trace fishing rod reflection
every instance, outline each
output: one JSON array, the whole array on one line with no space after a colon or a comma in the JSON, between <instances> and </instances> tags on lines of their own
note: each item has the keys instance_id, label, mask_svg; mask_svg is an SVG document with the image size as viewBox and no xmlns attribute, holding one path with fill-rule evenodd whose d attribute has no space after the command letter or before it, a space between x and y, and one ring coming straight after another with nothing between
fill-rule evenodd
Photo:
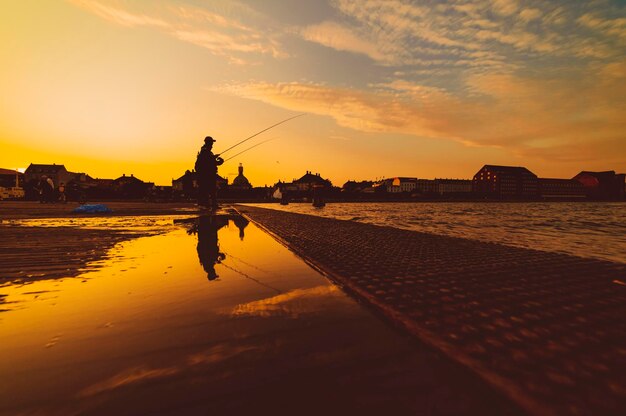
<instances>
[{"instance_id":1,"label":"fishing rod reflection","mask_svg":"<svg viewBox=\"0 0 626 416\"><path fill-rule=\"evenodd\" d=\"M226 258L226 254L220 249L218 237L218 231L229 224L231 220L239 230L239 238L243 241L245 234L245 229L250 222L240 215L230 214L217 214L215 215L204 215L192 220L191 225L188 229L188 234L196 234L198 239L197 246L197 252L199 261L204 270L207 274L207 279L210 281L216 280L219 276L215 269L216 264L221 264Z\"/></svg>"}]
</instances>

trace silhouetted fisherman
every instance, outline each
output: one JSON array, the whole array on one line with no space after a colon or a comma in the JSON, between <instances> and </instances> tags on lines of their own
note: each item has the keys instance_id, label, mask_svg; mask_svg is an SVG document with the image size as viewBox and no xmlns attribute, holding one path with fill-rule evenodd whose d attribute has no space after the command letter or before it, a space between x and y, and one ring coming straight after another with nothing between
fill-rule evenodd
<instances>
[{"instance_id":1,"label":"silhouetted fisherman","mask_svg":"<svg viewBox=\"0 0 626 416\"><path fill-rule=\"evenodd\" d=\"M217 176L218 166L222 165L224 161L219 155L215 155L212 151L212 146L215 141L212 137L207 136L204 141L205 142L197 156L195 167L197 173L198 183L198 204L202 206L209 207L215 209L218 207L217 200Z\"/></svg>"},{"instance_id":2,"label":"silhouetted fisherman","mask_svg":"<svg viewBox=\"0 0 626 416\"><path fill-rule=\"evenodd\" d=\"M219 251L218 234L218 230L227 225L228 225L228 217L217 215L200 216L197 228L198 239L197 250L199 261L203 268L207 273L208 280L215 280L218 276L215 270L215 264L219 264L226 258L225 254Z\"/></svg>"}]
</instances>

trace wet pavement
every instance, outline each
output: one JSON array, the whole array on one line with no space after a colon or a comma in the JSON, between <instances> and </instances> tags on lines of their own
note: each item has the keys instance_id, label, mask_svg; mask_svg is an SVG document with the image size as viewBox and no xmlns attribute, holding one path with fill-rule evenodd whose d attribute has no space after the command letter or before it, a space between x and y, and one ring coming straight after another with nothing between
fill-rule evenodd
<instances>
[{"instance_id":1,"label":"wet pavement","mask_svg":"<svg viewBox=\"0 0 626 416\"><path fill-rule=\"evenodd\" d=\"M393 414L432 415L476 414L520 414L517 409L474 376L418 342L396 331L252 223L228 211L216 217L177 217L158 235L141 236L117 243L97 260L98 268L87 268L74 277L17 282L0 281L0 414L92 415L107 414L241 414L245 412L285 414ZM72 227L48 229L61 235ZM23 226L24 231L42 230L31 226ZM144 220L136 218L138 230Z\"/></svg>"},{"instance_id":2,"label":"wet pavement","mask_svg":"<svg viewBox=\"0 0 626 416\"><path fill-rule=\"evenodd\" d=\"M626 264L592 259L419 232L240 205L238 210L272 233L287 246L395 324L475 372L532 414L626 415Z\"/></svg>"}]
</instances>

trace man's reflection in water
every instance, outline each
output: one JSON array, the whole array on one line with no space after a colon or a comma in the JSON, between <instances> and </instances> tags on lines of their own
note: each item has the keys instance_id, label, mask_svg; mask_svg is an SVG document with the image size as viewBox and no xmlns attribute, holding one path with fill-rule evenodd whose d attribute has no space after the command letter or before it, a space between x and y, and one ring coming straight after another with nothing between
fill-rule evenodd
<instances>
[{"instance_id":1,"label":"man's reflection in water","mask_svg":"<svg viewBox=\"0 0 626 416\"><path fill-rule=\"evenodd\" d=\"M218 237L218 231L223 227L228 225L229 220L232 220L239 230L239 238L243 241L245 235L244 231L249 222L248 220L239 215L206 215L198 217L197 222L189 231L189 233L197 233L198 238L197 249L198 256L200 263L207 274L207 278L211 281L219 277L215 270L215 265L220 263L226 258L226 254L220 251Z\"/></svg>"},{"instance_id":2,"label":"man's reflection in water","mask_svg":"<svg viewBox=\"0 0 626 416\"><path fill-rule=\"evenodd\" d=\"M219 251L218 234L218 230L227 225L228 225L228 217L220 215L207 215L198 218L197 232L198 238L197 251L199 260L204 269L207 273L208 280L215 280L218 276L215 270L215 263L219 264L226 258L225 254Z\"/></svg>"}]
</instances>

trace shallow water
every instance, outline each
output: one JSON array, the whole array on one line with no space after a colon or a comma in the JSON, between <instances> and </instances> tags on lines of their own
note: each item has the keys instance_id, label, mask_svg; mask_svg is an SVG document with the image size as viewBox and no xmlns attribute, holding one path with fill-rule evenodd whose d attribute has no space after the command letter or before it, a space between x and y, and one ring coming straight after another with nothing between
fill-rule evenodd
<instances>
[{"instance_id":1,"label":"shallow water","mask_svg":"<svg viewBox=\"0 0 626 416\"><path fill-rule=\"evenodd\" d=\"M248 204L250 205L307 214L426 232L500 243L514 246L559 252L585 257L621 262L626 262L626 202L554 203L490 203L470 202L466 203L440 202L436 203L330 203L322 208L312 207L310 203L294 203L284 206L277 204Z\"/></svg>"},{"instance_id":2,"label":"shallow water","mask_svg":"<svg viewBox=\"0 0 626 416\"><path fill-rule=\"evenodd\" d=\"M208 414L236 414L255 412L286 414L318 414L322 412L413 414L418 412L445 413L473 410L483 413L500 413L494 394L441 361L437 357L391 329L256 226L231 216L212 220L180 218L177 224L163 223L167 233L118 243L99 269L74 278L33 282L26 285L1 285L0 340L0 414ZM144 227L146 219L136 217L136 225Z\"/></svg>"},{"instance_id":3,"label":"shallow water","mask_svg":"<svg viewBox=\"0 0 626 416\"><path fill-rule=\"evenodd\" d=\"M160 232L177 229L174 221L194 217L194 215L186 214L181 215L129 216L114 216L102 215L102 216L41 218L27 219L12 219L4 220L4 224L8 226L37 227L55 228L56 227L73 227L87 229L106 229L127 230L135 232L141 231Z\"/></svg>"}]
</instances>

